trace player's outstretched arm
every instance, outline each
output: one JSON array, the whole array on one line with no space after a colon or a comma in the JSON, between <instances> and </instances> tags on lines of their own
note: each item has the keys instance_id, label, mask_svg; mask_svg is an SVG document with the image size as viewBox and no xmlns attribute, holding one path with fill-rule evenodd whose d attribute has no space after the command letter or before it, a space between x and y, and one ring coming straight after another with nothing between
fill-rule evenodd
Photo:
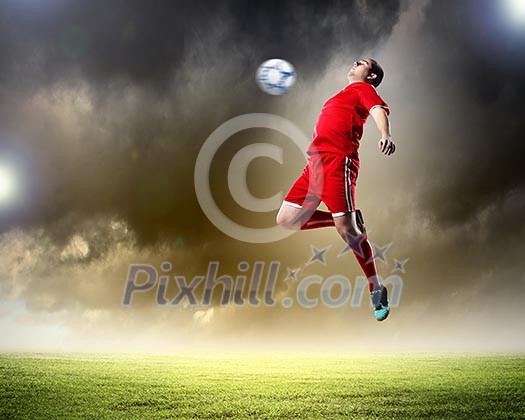
<instances>
[{"instance_id":1,"label":"player's outstretched arm","mask_svg":"<svg viewBox=\"0 0 525 420\"><path fill-rule=\"evenodd\" d=\"M380 151L386 155L390 155L394 153L396 149L396 147L391 137L390 128L390 122L387 113L384 108L377 106L371 109L371 114L381 134L381 138L378 143Z\"/></svg>"}]
</instances>

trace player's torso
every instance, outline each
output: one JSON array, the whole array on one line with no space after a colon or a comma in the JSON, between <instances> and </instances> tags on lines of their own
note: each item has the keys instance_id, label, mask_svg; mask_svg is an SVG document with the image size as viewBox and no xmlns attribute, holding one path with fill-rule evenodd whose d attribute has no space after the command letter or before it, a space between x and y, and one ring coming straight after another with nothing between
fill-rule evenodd
<instances>
[{"instance_id":1,"label":"player's torso","mask_svg":"<svg viewBox=\"0 0 525 420\"><path fill-rule=\"evenodd\" d=\"M361 104L356 87L350 85L326 101L322 108L317 122L315 126L313 144L319 152L336 152L345 154L357 158L357 151L363 132L363 126L367 119L369 114L367 109Z\"/></svg>"}]
</instances>

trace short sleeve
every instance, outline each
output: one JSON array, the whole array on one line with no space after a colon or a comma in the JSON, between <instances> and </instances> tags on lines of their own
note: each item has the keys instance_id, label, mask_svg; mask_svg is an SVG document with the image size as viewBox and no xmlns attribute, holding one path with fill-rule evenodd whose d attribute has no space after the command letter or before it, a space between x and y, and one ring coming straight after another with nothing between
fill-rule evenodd
<instances>
[{"instance_id":1,"label":"short sleeve","mask_svg":"<svg viewBox=\"0 0 525 420\"><path fill-rule=\"evenodd\" d=\"M378 106L384 108L389 116L390 110L388 104L379 96L377 92L373 86L367 83L363 83L363 84L359 86L359 94L360 100L364 108L370 113L372 109Z\"/></svg>"}]
</instances>

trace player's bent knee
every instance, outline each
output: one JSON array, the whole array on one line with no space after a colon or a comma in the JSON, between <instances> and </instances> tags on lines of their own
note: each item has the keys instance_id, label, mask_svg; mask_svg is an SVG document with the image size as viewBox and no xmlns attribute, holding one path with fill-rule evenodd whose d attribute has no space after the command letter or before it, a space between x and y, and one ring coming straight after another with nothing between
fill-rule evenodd
<instances>
[{"instance_id":1,"label":"player's bent knee","mask_svg":"<svg viewBox=\"0 0 525 420\"><path fill-rule=\"evenodd\" d=\"M335 227L341 237L344 239L349 235L354 236L358 236L362 233L356 224L352 223L352 219L350 215L347 215L334 218Z\"/></svg>"},{"instance_id":2,"label":"player's bent knee","mask_svg":"<svg viewBox=\"0 0 525 420\"><path fill-rule=\"evenodd\" d=\"M298 230L301 228L294 221L293 219L285 218L277 216L276 221L277 225L282 228L288 230Z\"/></svg>"},{"instance_id":3,"label":"player's bent knee","mask_svg":"<svg viewBox=\"0 0 525 420\"><path fill-rule=\"evenodd\" d=\"M354 228L350 227L346 227L342 228L336 229L341 237L346 240L349 234L350 235L354 237L361 235L362 232Z\"/></svg>"},{"instance_id":4,"label":"player's bent knee","mask_svg":"<svg viewBox=\"0 0 525 420\"><path fill-rule=\"evenodd\" d=\"M299 230L300 226L297 222L297 216L293 210L283 206L279 211L276 217L276 224L282 228L288 230Z\"/></svg>"}]
</instances>

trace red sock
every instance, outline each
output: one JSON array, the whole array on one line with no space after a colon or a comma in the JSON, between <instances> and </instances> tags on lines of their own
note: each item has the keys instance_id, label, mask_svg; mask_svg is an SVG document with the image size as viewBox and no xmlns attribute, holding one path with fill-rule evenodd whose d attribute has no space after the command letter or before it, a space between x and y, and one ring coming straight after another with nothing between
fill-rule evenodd
<instances>
[{"instance_id":1,"label":"red sock","mask_svg":"<svg viewBox=\"0 0 525 420\"><path fill-rule=\"evenodd\" d=\"M301 226L301 230L307 230L326 227L335 226L331 213L324 211L319 210L315 210L309 219Z\"/></svg>"},{"instance_id":2,"label":"red sock","mask_svg":"<svg viewBox=\"0 0 525 420\"><path fill-rule=\"evenodd\" d=\"M360 266L368 280L369 291L371 292L379 289L381 285L378 278L377 273L375 262L373 258L373 252L372 247L365 233L362 237L360 244L361 253L357 252L354 249L354 254Z\"/></svg>"}]
</instances>

